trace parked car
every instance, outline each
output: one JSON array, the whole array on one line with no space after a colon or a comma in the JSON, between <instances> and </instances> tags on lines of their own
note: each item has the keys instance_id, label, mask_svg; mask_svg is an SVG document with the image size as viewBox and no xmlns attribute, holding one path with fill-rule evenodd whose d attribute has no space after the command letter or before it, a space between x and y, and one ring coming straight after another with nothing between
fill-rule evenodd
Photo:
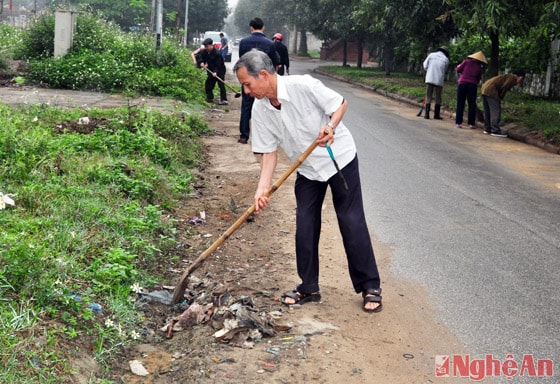
<instances>
[{"instance_id":1,"label":"parked car","mask_svg":"<svg viewBox=\"0 0 560 384\"><path fill-rule=\"evenodd\" d=\"M230 43L231 45L231 42L227 33L219 31L206 31L204 34L203 41L207 38L208 38L212 39L214 43L214 47L218 50L221 50L221 42L220 33L223 33ZM228 53L224 61L227 62L231 62L231 49L232 48L228 49Z\"/></svg>"}]
</instances>

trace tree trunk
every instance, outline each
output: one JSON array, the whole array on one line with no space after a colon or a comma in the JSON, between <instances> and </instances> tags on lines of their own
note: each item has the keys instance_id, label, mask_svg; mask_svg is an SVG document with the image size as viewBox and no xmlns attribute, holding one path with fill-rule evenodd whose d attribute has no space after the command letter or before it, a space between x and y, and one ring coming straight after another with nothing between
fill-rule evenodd
<instances>
[{"instance_id":1,"label":"tree trunk","mask_svg":"<svg viewBox=\"0 0 560 384\"><path fill-rule=\"evenodd\" d=\"M357 57L357 68L362 68L363 54L363 43L361 39L358 39L357 44L357 50L358 48Z\"/></svg>"},{"instance_id":2,"label":"tree trunk","mask_svg":"<svg viewBox=\"0 0 560 384\"><path fill-rule=\"evenodd\" d=\"M301 29L303 30L300 30L300 37L301 35L300 43L298 51L298 55L301 56L308 56L307 38L305 29Z\"/></svg>"},{"instance_id":3,"label":"tree trunk","mask_svg":"<svg viewBox=\"0 0 560 384\"><path fill-rule=\"evenodd\" d=\"M499 74L499 32L490 32L491 48L491 53L489 69L488 73L489 77L493 77Z\"/></svg>"},{"instance_id":4,"label":"tree trunk","mask_svg":"<svg viewBox=\"0 0 560 384\"><path fill-rule=\"evenodd\" d=\"M181 38L179 31L180 31L181 24L181 20L183 5L183 0L176 0L178 1L177 6L177 12L175 22L175 34L180 42Z\"/></svg>"},{"instance_id":5,"label":"tree trunk","mask_svg":"<svg viewBox=\"0 0 560 384\"><path fill-rule=\"evenodd\" d=\"M0 24L4 23L3 22L3 14L4 4L4 0L0 0Z\"/></svg>"},{"instance_id":6,"label":"tree trunk","mask_svg":"<svg viewBox=\"0 0 560 384\"><path fill-rule=\"evenodd\" d=\"M152 0L151 12L150 19L150 30L153 34L155 30L156 6L156 0Z\"/></svg>"},{"instance_id":7,"label":"tree trunk","mask_svg":"<svg viewBox=\"0 0 560 384\"><path fill-rule=\"evenodd\" d=\"M343 61L342 66L345 67L347 66L347 56L348 46L347 41L345 38L343 41Z\"/></svg>"},{"instance_id":8,"label":"tree trunk","mask_svg":"<svg viewBox=\"0 0 560 384\"><path fill-rule=\"evenodd\" d=\"M294 55L297 55L298 39L298 37L297 26L294 26L294 36L293 49L292 51Z\"/></svg>"},{"instance_id":9,"label":"tree trunk","mask_svg":"<svg viewBox=\"0 0 560 384\"><path fill-rule=\"evenodd\" d=\"M391 74L392 66L392 60L393 46L392 42L391 42L387 40L384 43L383 54L383 58L384 64L385 74L389 76Z\"/></svg>"}]
</instances>

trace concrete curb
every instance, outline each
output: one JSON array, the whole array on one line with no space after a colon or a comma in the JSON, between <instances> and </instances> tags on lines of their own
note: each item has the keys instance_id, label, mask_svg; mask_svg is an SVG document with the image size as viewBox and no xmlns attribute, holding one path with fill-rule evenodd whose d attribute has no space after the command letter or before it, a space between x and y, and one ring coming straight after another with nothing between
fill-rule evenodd
<instances>
[{"instance_id":1,"label":"concrete curb","mask_svg":"<svg viewBox=\"0 0 560 384\"><path fill-rule=\"evenodd\" d=\"M548 152L560 155L560 145L556 145L545 141L536 132L532 131L528 128L520 126L511 123L501 127L503 132L507 134L509 138L534 146L538 147ZM410 104L420 108L421 104L417 101L408 97L386 91L382 89L377 89L363 84L355 83L341 76L334 75L327 72L315 68L314 72L324 76L326 76L351 84L364 88L377 93L385 97L388 97L398 101ZM448 110L442 110L442 113L454 118L455 114ZM478 122L476 126L483 128Z\"/></svg>"}]
</instances>

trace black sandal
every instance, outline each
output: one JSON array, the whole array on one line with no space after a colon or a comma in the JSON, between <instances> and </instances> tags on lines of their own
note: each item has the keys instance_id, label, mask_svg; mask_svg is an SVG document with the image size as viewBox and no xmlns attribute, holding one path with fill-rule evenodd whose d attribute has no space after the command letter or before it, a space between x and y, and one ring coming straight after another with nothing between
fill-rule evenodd
<instances>
[{"instance_id":1,"label":"black sandal","mask_svg":"<svg viewBox=\"0 0 560 384\"><path fill-rule=\"evenodd\" d=\"M294 289L294 290L283 293L281 298L281 302L286 305L303 304L310 302L318 302L321 300L321 296L319 292L315 293L303 293L296 290L298 289ZM290 298L294 300L294 303L288 303L283 299Z\"/></svg>"},{"instance_id":2,"label":"black sandal","mask_svg":"<svg viewBox=\"0 0 560 384\"><path fill-rule=\"evenodd\" d=\"M362 309L367 313L371 313L380 312L383 306L382 303L381 288L369 288L362 292L363 302ZM365 305L371 302L380 304L373 309L366 309Z\"/></svg>"}]
</instances>

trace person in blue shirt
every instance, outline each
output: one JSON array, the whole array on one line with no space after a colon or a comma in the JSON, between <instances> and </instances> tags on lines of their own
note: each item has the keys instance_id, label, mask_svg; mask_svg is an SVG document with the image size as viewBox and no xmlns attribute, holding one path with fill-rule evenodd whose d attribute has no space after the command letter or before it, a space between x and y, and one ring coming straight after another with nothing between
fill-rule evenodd
<instances>
[{"instance_id":1,"label":"person in blue shirt","mask_svg":"<svg viewBox=\"0 0 560 384\"><path fill-rule=\"evenodd\" d=\"M263 19L256 17L251 20L249 25L250 27L251 35L242 39L239 45L239 56L240 58L246 53L255 48L266 53L270 57L276 69L280 64L280 58L276 50L274 43L264 35L265 28ZM240 135L238 142L242 144L247 144L249 138L250 132L251 109L253 104L254 98L244 92L242 86L242 97L241 114L239 127L240 131Z\"/></svg>"},{"instance_id":2,"label":"person in blue shirt","mask_svg":"<svg viewBox=\"0 0 560 384\"><path fill-rule=\"evenodd\" d=\"M226 57L228 53L229 49L228 39L225 37L223 33L221 33L219 34L221 41L220 39L221 44L220 51L221 49L221 54L224 61L225 62L226 61Z\"/></svg>"}]
</instances>

